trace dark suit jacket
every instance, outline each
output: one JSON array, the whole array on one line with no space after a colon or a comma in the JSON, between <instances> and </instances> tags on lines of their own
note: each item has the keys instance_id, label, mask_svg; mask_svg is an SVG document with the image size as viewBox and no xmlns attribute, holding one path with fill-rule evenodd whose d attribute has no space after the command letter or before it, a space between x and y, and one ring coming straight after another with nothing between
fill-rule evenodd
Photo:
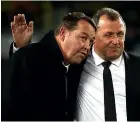
<instances>
[{"instance_id":1,"label":"dark suit jacket","mask_svg":"<svg viewBox=\"0 0 140 122\"><path fill-rule=\"evenodd\" d=\"M62 54L56 41L54 37L54 35L53 31L48 32L44 37L39 43L31 44L20 49L10 58L11 68L9 87L9 97L10 97L7 106L8 104L8 111L3 114L2 120L14 120L12 121L18 120L25 121L25 120L29 121L30 120L35 121L35 120L39 121L43 120L44 121L56 121L69 120L67 119L66 108L66 84L65 80L66 76L66 68L62 65L63 58Z\"/></svg>"},{"instance_id":2,"label":"dark suit jacket","mask_svg":"<svg viewBox=\"0 0 140 122\"><path fill-rule=\"evenodd\" d=\"M128 121L140 121L140 70L140 57L124 52L125 67L126 81L126 101L127 113L127 117ZM69 119L66 120L73 120L75 115L76 99L77 94L77 90L79 83L80 77L83 67L84 64L86 60L84 61L83 61L81 65L71 65L67 74L68 82L68 94L67 105L66 107L68 114ZM40 43L44 45L45 49L43 47L43 51L40 52L38 46L34 55L40 55L44 54L44 51L48 49L49 49L49 51L51 46L47 43L45 41L43 42L43 41L46 37L40 41L44 43ZM64 84L57 84L60 88L64 87ZM11 45L10 52L10 57L12 54L12 47ZM64 97L64 93L60 95L60 97ZM52 55L52 56L55 55L56 52L55 51ZM45 70L47 70L42 67L40 67L40 71L42 68ZM64 105L60 104L60 105L64 106L67 103L64 103ZM47 65L45 63L43 63L44 66ZM37 61L40 63L38 60L34 62L38 62ZM52 49L52 53L53 51L55 49ZM54 72L54 77L56 76ZM44 74L44 71L41 73ZM40 56L38 57L42 57L44 56ZM58 96L57 98L54 100L57 100ZM58 108L58 112L59 114L59 110ZM46 45L46 43L47 44L47 48ZM30 47L29 45L28 49ZM54 67L53 71L55 69ZM38 71L36 68L35 71L37 70ZM61 72L60 70L59 74ZM46 60L49 58L45 59ZM50 61L49 63L51 64ZM25 63L24 65L26 65ZM59 105L58 103L57 105ZM58 45L57 46L58 48ZM60 50L59 51L60 53ZM45 54L46 56L46 53ZM47 55L48 57L48 54ZM43 59L44 61L44 58ZM17 78L17 75L16 76ZM41 90L41 87L40 88Z\"/></svg>"},{"instance_id":3,"label":"dark suit jacket","mask_svg":"<svg viewBox=\"0 0 140 122\"><path fill-rule=\"evenodd\" d=\"M129 54L125 52L124 51L125 68L125 74L126 82L125 80L126 86L126 100L127 116L127 120L130 121L140 121L140 57L132 55L133 54ZM71 83L69 85L69 93L68 102L70 106L71 104L71 109L69 109L69 113L71 113L74 118L75 114L75 111L74 113L76 106L76 102L77 90L80 79L80 76L83 68L84 62L81 65L77 65L70 67L68 78L69 76L71 79ZM75 74L71 73L74 72L75 72ZM72 68L73 67L75 68Z\"/></svg>"}]
</instances>

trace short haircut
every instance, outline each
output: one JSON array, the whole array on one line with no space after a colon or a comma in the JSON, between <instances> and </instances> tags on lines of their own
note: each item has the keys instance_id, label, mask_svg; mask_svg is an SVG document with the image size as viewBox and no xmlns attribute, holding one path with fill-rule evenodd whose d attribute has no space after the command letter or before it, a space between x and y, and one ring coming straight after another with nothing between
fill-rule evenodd
<instances>
[{"instance_id":1,"label":"short haircut","mask_svg":"<svg viewBox=\"0 0 140 122\"><path fill-rule=\"evenodd\" d=\"M98 26L98 25L100 17L104 15L107 16L108 19L114 21L120 18L123 22L126 28L126 25L122 17L119 12L111 8L105 8L107 7L103 8L102 8L97 11L93 16L93 19L96 25L97 28Z\"/></svg>"},{"instance_id":2,"label":"short haircut","mask_svg":"<svg viewBox=\"0 0 140 122\"><path fill-rule=\"evenodd\" d=\"M95 30L96 32L96 26L93 19L85 15L84 13L80 12L72 12L74 13L69 13L69 14L64 16L61 22L55 30L55 35L58 35L60 31L60 28L63 27L64 27L70 31L74 30L76 27L79 20L84 20L91 24Z\"/></svg>"}]
</instances>

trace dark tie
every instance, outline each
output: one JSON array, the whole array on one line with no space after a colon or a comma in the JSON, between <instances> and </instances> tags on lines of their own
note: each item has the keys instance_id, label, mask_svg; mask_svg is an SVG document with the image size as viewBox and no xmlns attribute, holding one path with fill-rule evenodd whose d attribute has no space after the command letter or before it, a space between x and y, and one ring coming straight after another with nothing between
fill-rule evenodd
<instances>
[{"instance_id":1,"label":"dark tie","mask_svg":"<svg viewBox=\"0 0 140 122\"><path fill-rule=\"evenodd\" d=\"M104 97L105 113L105 121L117 121L116 115L115 100L113 86L111 73L109 67L111 63L112 62L106 61L108 62L103 62L102 64L104 68L103 72L104 88Z\"/></svg>"}]
</instances>

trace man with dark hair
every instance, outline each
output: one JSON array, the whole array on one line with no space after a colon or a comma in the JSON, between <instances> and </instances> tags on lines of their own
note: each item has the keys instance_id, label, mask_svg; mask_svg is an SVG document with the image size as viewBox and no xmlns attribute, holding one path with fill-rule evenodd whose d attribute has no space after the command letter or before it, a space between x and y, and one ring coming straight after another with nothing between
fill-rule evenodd
<instances>
[{"instance_id":1,"label":"man with dark hair","mask_svg":"<svg viewBox=\"0 0 140 122\"><path fill-rule=\"evenodd\" d=\"M125 23L119 12L113 9L109 8L102 8L96 12L95 16L93 17L97 27L97 31L95 37L94 44L90 53L86 60L80 65L74 66L76 67L70 66L68 74L68 79L70 79L70 83L68 86L69 95L68 93L68 105L71 106L68 110L72 117L79 121L79 120L84 121L116 121L116 120L121 122L128 121L140 121L140 88L139 90L140 82L139 72L140 66L140 58L131 54L126 53L124 50L124 43L125 39L126 27ZM76 112L75 110L76 107Z\"/></svg>"},{"instance_id":2,"label":"man with dark hair","mask_svg":"<svg viewBox=\"0 0 140 122\"><path fill-rule=\"evenodd\" d=\"M68 88L67 86L69 82L67 80L66 75L70 64L78 64L82 62L87 56L89 54L90 48L94 40L96 27L92 19L87 16L83 13L79 12L73 12L75 13L70 13L63 18L61 23L55 31L51 31L47 33L39 43L27 45L27 40L30 40L32 35L33 29L33 22L30 22L28 26L25 20L24 15L18 14L20 15L14 17L14 22L10 25L12 25L12 33L18 48L20 44L25 46L20 49L10 58L11 62L12 69L11 74L9 95L10 97L8 113L1 119L3 120L34 121L42 121L40 120L47 121L63 121L69 120L69 115L66 114L68 107L66 104ZM21 44L19 40L26 41L26 43Z\"/></svg>"},{"instance_id":3,"label":"man with dark hair","mask_svg":"<svg viewBox=\"0 0 140 122\"><path fill-rule=\"evenodd\" d=\"M92 50L85 63L83 67L78 88L76 91L78 91L77 95L77 101L76 120L81 121L97 121L95 122L104 121L117 121L121 122L134 121L140 121L140 87L139 89L140 83L139 71L140 69L140 58L133 55L129 54L124 51L124 43L125 39L126 27L125 23L120 14L116 10L109 8L103 8L98 10L94 17L93 17L96 24L97 28L94 44Z\"/></svg>"}]
</instances>

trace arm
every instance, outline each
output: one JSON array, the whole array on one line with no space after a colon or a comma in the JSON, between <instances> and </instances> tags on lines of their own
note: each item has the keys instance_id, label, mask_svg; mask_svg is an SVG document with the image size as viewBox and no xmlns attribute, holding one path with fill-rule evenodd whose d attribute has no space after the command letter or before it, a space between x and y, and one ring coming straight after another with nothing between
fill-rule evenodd
<instances>
[{"instance_id":1,"label":"arm","mask_svg":"<svg viewBox=\"0 0 140 122\"><path fill-rule=\"evenodd\" d=\"M25 52L26 51L22 52L20 50L12 56L9 61L10 61L10 69L9 67L10 72L9 81L7 85L10 86L5 88L9 88L4 91L6 92L8 91L8 94L9 98L6 105L7 106L7 110L4 110L4 118L1 119L6 121L9 120L11 121L12 119L13 121L18 120L22 120L26 119L26 117L25 113L27 113L26 110L27 108L22 106L24 106L27 104L23 101L27 98L24 96L26 87L25 89L24 83L28 83L27 82L28 77L26 77L27 62L25 56Z\"/></svg>"},{"instance_id":2,"label":"arm","mask_svg":"<svg viewBox=\"0 0 140 122\"><path fill-rule=\"evenodd\" d=\"M9 54L9 58L11 58L14 53L13 48L13 43L15 42L12 42L10 46Z\"/></svg>"}]
</instances>

